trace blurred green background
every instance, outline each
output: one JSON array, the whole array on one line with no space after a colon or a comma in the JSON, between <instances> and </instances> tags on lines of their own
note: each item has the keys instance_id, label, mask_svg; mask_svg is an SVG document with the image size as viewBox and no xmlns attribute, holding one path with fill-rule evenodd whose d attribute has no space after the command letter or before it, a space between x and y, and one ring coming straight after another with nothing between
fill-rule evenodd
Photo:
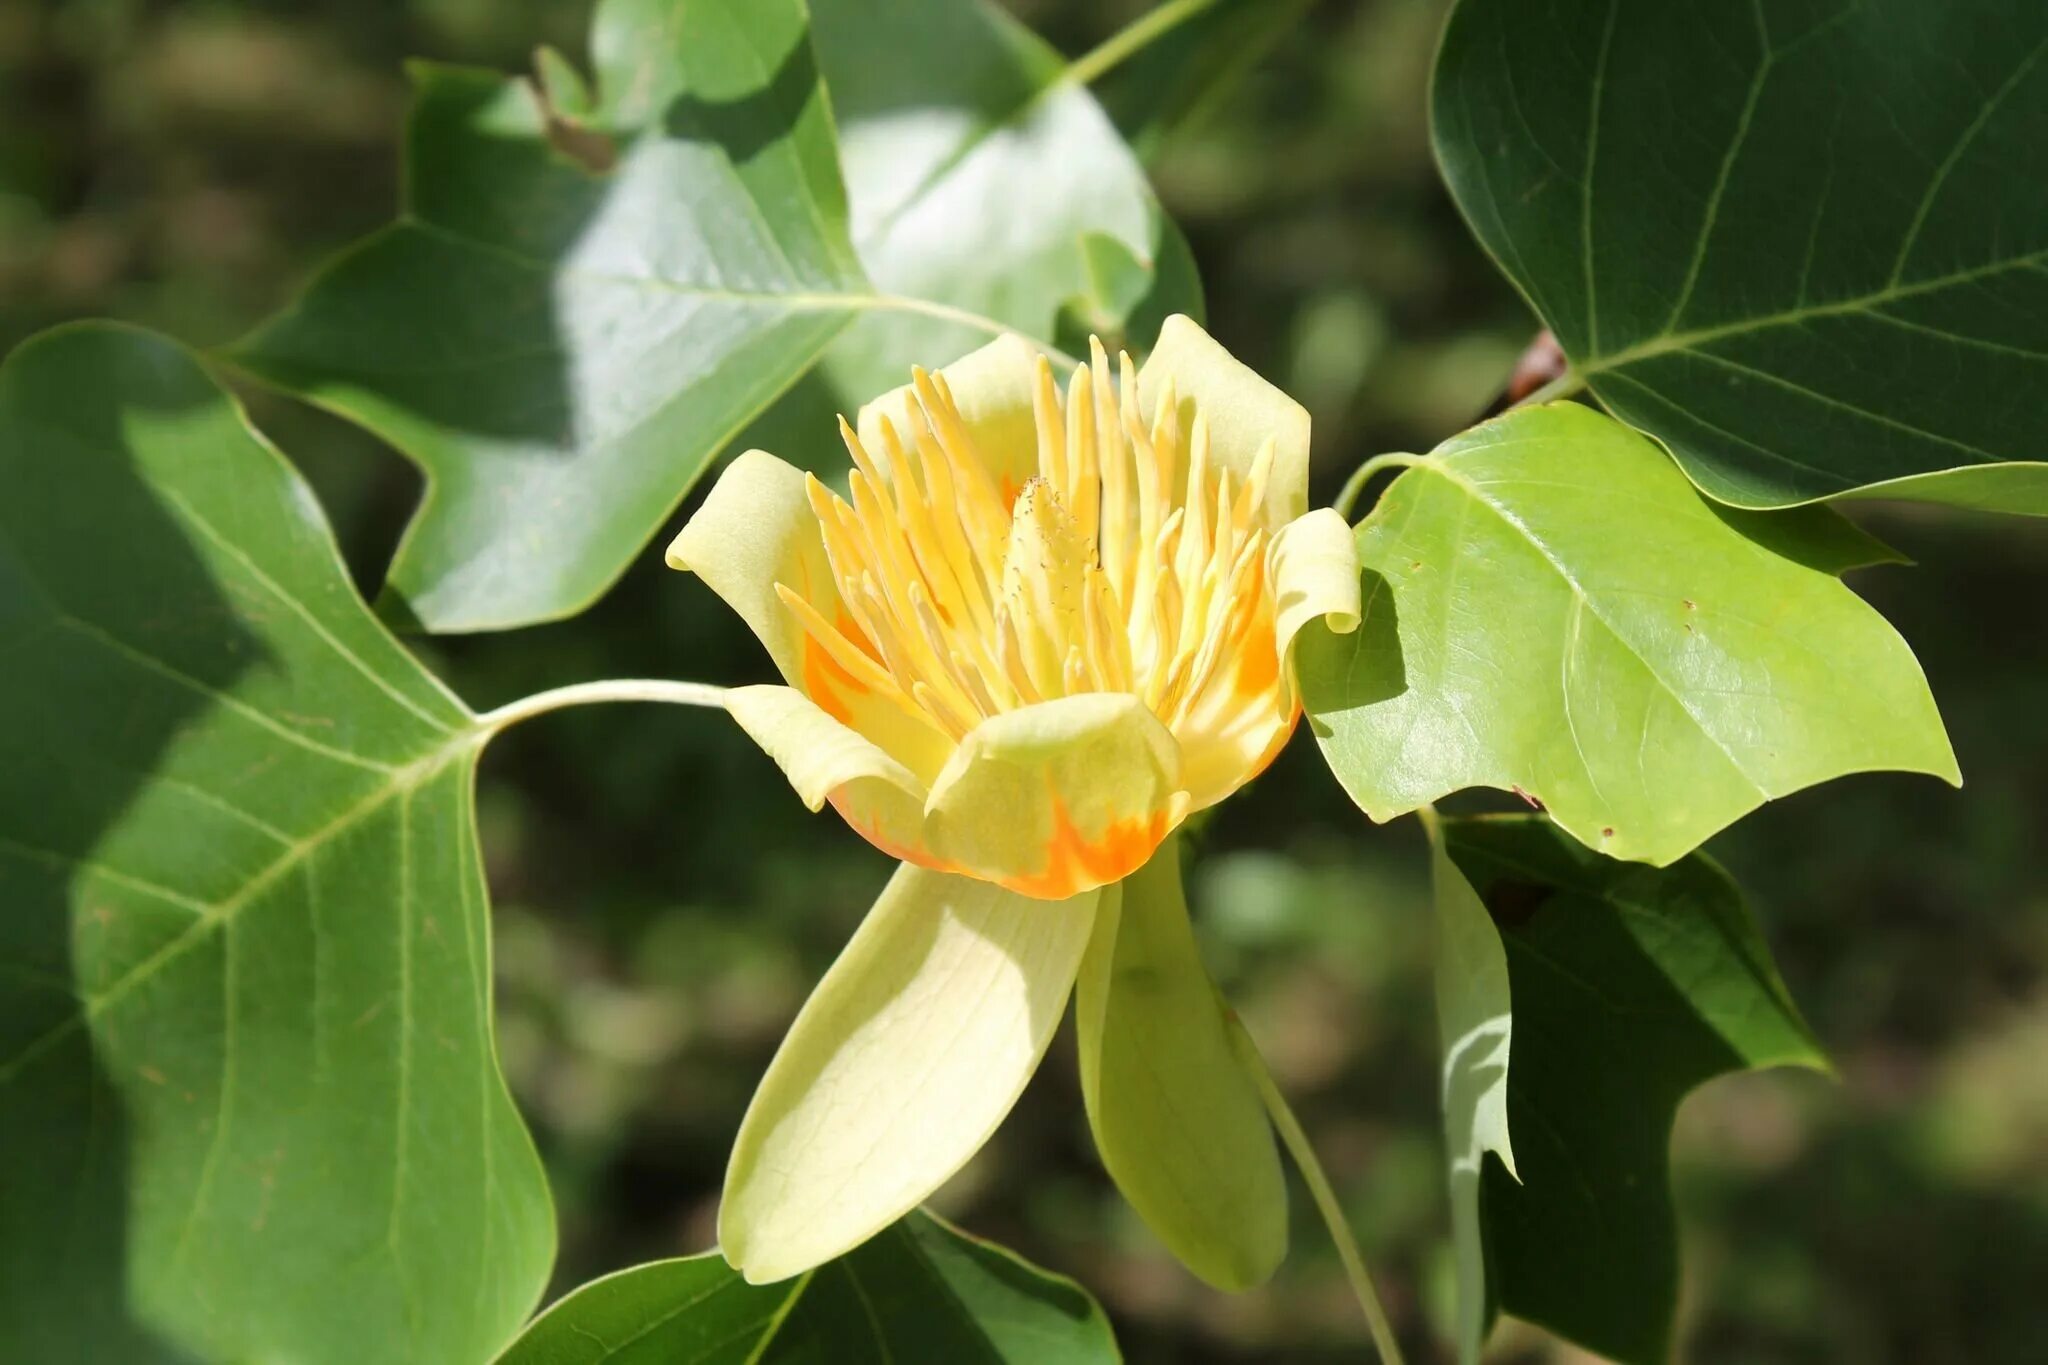
<instances>
[{"instance_id":1,"label":"blurred green background","mask_svg":"<svg viewBox=\"0 0 2048 1365\"><path fill-rule=\"evenodd\" d=\"M2036 1362L2048 1357L2048 805L2048 531L2020 522L1880 508L1868 520L1920 563L1855 580L1917 647L1947 715L1969 784L1959 795L1923 779L1863 777L1806 793L1750 819L1712 846L1748 887L1789 982L1842 1069L1840 1083L1788 1072L1721 1081L1687 1105L1674 1143L1688 1263L1683 1355L1698 1362ZM885 861L829 817L808 817L769 762L714 714L607 707L546 717L492 746L480 800L496 915L504 1061L552 1172L563 1226L557 1289L626 1263L708 1245L722 1160L745 1100L788 1020L887 874ZM317 259L391 215L407 55L522 69L539 41L580 53L588 0L0 1L0 348L69 317L123 317L201 344L226 341L284 302ZM1214 333L1314 411L1317 493L1326 499L1365 454L1427 447L1471 421L1495 395L1531 331L1530 317L1472 244L1433 174L1423 105L1440 0L1321 0L1199 121L1160 147L1154 176L1200 259ZM1305 738L1203 832L1192 887L1206 950L1325 1153L1406 1338L1429 1360L1450 1306L1419 837L1411 822L1379 830L1349 807ZM1083 1281L1106 1302L1133 1362L1355 1360L1366 1340L1334 1259L1303 1201L1293 1255L1272 1286L1237 1298L1207 1292L1173 1264L1120 1204L1093 1159L1065 1038L999 1137L938 1202L969 1225ZM766 658L699 583L660 569L654 551L596 610L566 625L419 646L473 704L491 705L546 685L614 674L761 681ZM372 591L419 487L411 467L358 431L258 391L254 416L314 479L364 589ZM1067 53L1083 52L1144 8L1133 1L1015 0L1014 9ZM1496 1343L1503 1362L1583 1359L1512 1327Z\"/></svg>"}]
</instances>

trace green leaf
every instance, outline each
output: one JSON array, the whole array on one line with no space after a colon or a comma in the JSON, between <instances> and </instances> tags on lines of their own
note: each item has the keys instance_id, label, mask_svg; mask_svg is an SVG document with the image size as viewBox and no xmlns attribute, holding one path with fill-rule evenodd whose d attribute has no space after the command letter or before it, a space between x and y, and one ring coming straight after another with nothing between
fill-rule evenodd
<instances>
[{"instance_id":1,"label":"green leaf","mask_svg":"<svg viewBox=\"0 0 2048 1365\"><path fill-rule=\"evenodd\" d=\"M1480 1209L1481 1175L1487 1153L1493 1153L1511 1176L1516 1170L1508 1123L1508 1091L1513 1022L1509 968L1499 935L1483 902L1448 857L1439 825L1431 819L1432 879L1436 923L1435 992L1442 1062L1441 1082L1457 1277L1456 1343L1462 1365L1477 1365L1490 1321Z\"/></svg>"},{"instance_id":2,"label":"green leaf","mask_svg":"<svg viewBox=\"0 0 2048 1365\"><path fill-rule=\"evenodd\" d=\"M2048 181L2037 172L2048 125L2048 6L2004 0L1824 0L1674 6L1665 0L1463 0L1450 21L1434 75L1435 147L1454 194L1477 235L1557 335L1576 368L1612 412L1662 440L1704 491L1739 506L1778 506L1854 493L2048 514L2048 477L2035 397L2048 373Z\"/></svg>"},{"instance_id":3,"label":"green leaf","mask_svg":"<svg viewBox=\"0 0 2048 1365\"><path fill-rule=\"evenodd\" d=\"M1711 860L1697 854L1663 870L1615 862L1587 851L1535 816L1446 821L1445 842L1452 860L1491 910L1505 948L1513 997L1514 1051L1507 1106L1519 1161L1519 1184L1498 1162L1486 1165L1481 1196L1486 1268L1498 1308L1627 1365L1669 1360L1680 1279L1668 1169L1669 1133L1677 1108L1690 1091L1713 1077L1740 1069L1784 1065L1829 1069L1778 975L1734 884Z\"/></svg>"},{"instance_id":4,"label":"green leaf","mask_svg":"<svg viewBox=\"0 0 2048 1365\"><path fill-rule=\"evenodd\" d=\"M804 372L859 311L922 306L869 288L848 237L833 131L800 0L678 4L670 0L607 0L592 37L599 95L575 123L526 83L487 72L415 63L402 217L329 264L294 306L234 348L231 358L254 373L362 423L421 464L430 488L389 572L386 611L438 630L494 629L570 614L587 604L621 571L723 444Z\"/></svg>"},{"instance_id":5,"label":"green leaf","mask_svg":"<svg viewBox=\"0 0 2048 1365\"><path fill-rule=\"evenodd\" d=\"M1191 268L1173 276L1186 248L1156 202L1141 167L1089 90L1072 82L1058 53L995 5L951 0L837 0L813 8L814 37L837 121L856 249L877 289L935 300L996 320L1045 347L1060 344L1076 353L1091 329L1110 342L1149 348L1159 321L1172 312L1200 313L1200 291ZM986 332L929 314L896 312L865 315L830 349L823 373L845 411L905 382L912 364L936 367L985 343ZM829 445L829 430L810 437Z\"/></svg>"},{"instance_id":6,"label":"green leaf","mask_svg":"<svg viewBox=\"0 0 2048 1365\"><path fill-rule=\"evenodd\" d=\"M1064 306L1097 293L1094 237L1110 241L1149 278L1154 252L1176 247L1137 166L1086 92L1057 83L1049 54L1014 23L978 6L848 0L810 18L800 0L604 0L594 24L595 93L555 54L541 59L542 87L489 72L417 64L401 219L339 256L288 311L233 348L236 364L372 429L423 467L430 489L398 551L380 606L390 618L444 632L504 628L576 613L617 578L721 450L792 388L771 440L813 443L789 454L809 464L836 445L829 417L903 381L912 362L937 366L1013 328L1049 349ZM1098 312L1134 308L1127 271ZM836 108L853 199L842 182Z\"/></svg>"},{"instance_id":7,"label":"green leaf","mask_svg":"<svg viewBox=\"0 0 2048 1365\"><path fill-rule=\"evenodd\" d=\"M1074 1282L1044 1272L995 1245L972 1237L927 1213L915 1212L851 1253L797 1279L764 1286L749 1285L715 1253L639 1266L586 1284L550 1308L499 1358L498 1365L769 1365L829 1361L837 1365L887 1365L891 1362L945 1361L950 1365L1113 1365L1121 1358L1100 1307Z\"/></svg>"},{"instance_id":8,"label":"green leaf","mask_svg":"<svg viewBox=\"0 0 2048 1365\"><path fill-rule=\"evenodd\" d=\"M0 1359L150 1361L179 1348L206 1359L449 1364L483 1359L515 1330L543 1289L553 1249L552 1216L540 1166L497 1068L492 1035L487 905L475 839L471 784L483 733L469 712L391 639L356 597L310 491L185 352L138 331L90 325L26 342L0 369L0 545L0 879L0 1105Z\"/></svg>"},{"instance_id":9,"label":"green leaf","mask_svg":"<svg viewBox=\"0 0 2048 1365\"><path fill-rule=\"evenodd\" d=\"M1470 785L1513 790L1542 803L1571 834L1613 856L1668 864L1764 801L1849 772L1896 768L1960 781L1947 739L1918 663L1893 629L1834 576L1839 568L1883 554L1823 508L1770 517L1728 512L1701 499L1655 446L1629 429L1577 404L1521 409L1458 436L1396 479L1358 530L1365 621L1352 636L1313 626L1302 633L1296 664L1312 724L1332 769L1362 809L1382 821Z\"/></svg>"}]
</instances>

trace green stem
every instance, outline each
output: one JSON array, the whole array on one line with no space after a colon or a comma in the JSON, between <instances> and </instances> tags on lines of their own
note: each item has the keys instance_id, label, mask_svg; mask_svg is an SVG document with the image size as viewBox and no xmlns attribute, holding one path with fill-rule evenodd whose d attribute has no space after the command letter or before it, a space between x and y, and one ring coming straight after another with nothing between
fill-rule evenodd
<instances>
[{"instance_id":1,"label":"green stem","mask_svg":"<svg viewBox=\"0 0 2048 1365\"><path fill-rule=\"evenodd\" d=\"M1144 14L1069 65L1063 76L1078 86L1092 84L1148 45L1215 4L1218 0L1167 0Z\"/></svg>"},{"instance_id":2,"label":"green stem","mask_svg":"<svg viewBox=\"0 0 2048 1365\"><path fill-rule=\"evenodd\" d=\"M1278 1133L1302 1177L1333 1241L1353 1292L1365 1316L1382 1365L1404 1365L1402 1353L1337 1196L1302 1127L1246 1031L1232 1015L1233 1038Z\"/></svg>"},{"instance_id":3,"label":"green stem","mask_svg":"<svg viewBox=\"0 0 2048 1365\"><path fill-rule=\"evenodd\" d=\"M1515 403L1512 407L1532 406L1573 396L1585 388L1585 380L1575 369L1567 368L1564 372Z\"/></svg>"},{"instance_id":4,"label":"green stem","mask_svg":"<svg viewBox=\"0 0 2048 1365\"><path fill-rule=\"evenodd\" d=\"M534 694L477 716L477 729L490 736L516 723L550 711L580 705L614 702L651 702L723 709L728 689L704 683L656 679L608 679L560 687Z\"/></svg>"},{"instance_id":5,"label":"green stem","mask_svg":"<svg viewBox=\"0 0 2048 1365\"><path fill-rule=\"evenodd\" d=\"M1373 475L1387 468L1410 467L1420 462L1424 457L1402 452L1391 452L1372 457L1360 465L1347 482L1332 505L1348 523L1351 519L1355 506Z\"/></svg>"}]
</instances>

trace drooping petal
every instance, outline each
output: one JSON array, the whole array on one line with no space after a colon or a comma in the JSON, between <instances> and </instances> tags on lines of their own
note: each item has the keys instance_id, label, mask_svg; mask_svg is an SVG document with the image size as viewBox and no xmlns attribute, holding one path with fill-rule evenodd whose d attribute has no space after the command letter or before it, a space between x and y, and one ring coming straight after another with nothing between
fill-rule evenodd
<instances>
[{"instance_id":1,"label":"drooping petal","mask_svg":"<svg viewBox=\"0 0 2048 1365\"><path fill-rule=\"evenodd\" d=\"M1020 338L1008 333L939 370L967 433L981 457L982 467L998 489L1012 496L1038 471L1037 442L1033 397L1038 353ZM909 442L917 387L912 383L887 392L861 408L857 426L862 445L875 452L883 450L882 421L886 416L903 442Z\"/></svg>"},{"instance_id":2,"label":"drooping petal","mask_svg":"<svg viewBox=\"0 0 2048 1365\"><path fill-rule=\"evenodd\" d=\"M1157 343L1138 375L1142 411L1151 413L1164 384L1170 380L1182 413L1182 430L1191 430L1197 410L1207 422L1211 468L1229 470L1233 483L1242 487L1257 461L1259 450L1270 439L1274 444L1273 463L1265 485L1263 525L1274 531L1301 516L1307 508L1310 417L1306 409L1240 362L1190 318L1175 314L1163 324Z\"/></svg>"},{"instance_id":3,"label":"drooping petal","mask_svg":"<svg viewBox=\"0 0 2048 1365\"><path fill-rule=\"evenodd\" d=\"M726 694L726 708L743 730L779 765L804 803L815 812L829 800L853 828L878 847L894 856L928 864L933 860L922 844L923 804L927 794L924 784L897 760L825 712L796 688L761 685L733 689Z\"/></svg>"},{"instance_id":4,"label":"drooping petal","mask_svg":"<svg viewBox=\"0 0 2048 1365\"><path fill-rule=\"evenodd\" d=\"M1178 743L1140 699L1125 693L1083 693L998 714L971 730L930 790L925 827L926 843L941 860L1032 897L1056 899L1119 880L1142 865L1188 810Z\"/></svg>"},{"instance_id":5,"label":"drooping petal","mask_svg":"<svg viewBox=\"0 0 2048 1365\"><path fill-rule=\"evenodd\" d=\"M1335 508L1320 508L1291 522L1276 539L1274 553L1276 607L1275 630L1277 655L1285 664L1295 635L1310 621L1321 617L1334 633L1347 634L1359 628L1362 612L1359 563L1353 532Z\"/></svg>"},{"instance_id":6,"label":"drooping petal","mask_svg":"<svg viewBox=\"0 0 2048 1365\"><path fill-rule=\"evenodd\" d=\"M1287 1246L1287 1194L1274 1139L1257 1090L1232 1047L1225 1005L1201 962L1184 899L1177 840L1169 840L1143 869L1106 891L1076 988L1077 1035L1085 1105L1099 1153L1120 1190L1163 1242L1200 1278L1226 1291L1246 1289L1270 1277Z\"/></svg>"},{"instance_id":7,"label":"drooping petal","mask_svg":"<svg viewBox=\"0 0 2048 1365\"><path fill-rule=\"evenodd\" d=\"M750 449L724 470L706 501L673 540L665 556L669 566L695 573L741 616L769 652L784 678L832 717L862 735L926 781L936 774L953 748L951 740L917 712L895 700L878 664L870 672L862 661L870 647L843 608L802 472L766 452ZM817 624L811 629L777 590L778 583L801 598Z\"/></svg>"},{"instance_id":8,"label":"drooping petal","mask_svg":"<svg viewBox=\"0 0 2048 1365\"><path fill-rule=\"evenodd\" d=\"M802 1009L752 1100L732 1151L719 1218L721 1250L751 1283L773 1282L803 1272L856 1246L921 1202L977 1151L1007 1114L1041 1058L1061 1015L1092 928L1099 892L1059 902L1034 901L985 883L904 865Z\"/></svg>"}]
</instances>

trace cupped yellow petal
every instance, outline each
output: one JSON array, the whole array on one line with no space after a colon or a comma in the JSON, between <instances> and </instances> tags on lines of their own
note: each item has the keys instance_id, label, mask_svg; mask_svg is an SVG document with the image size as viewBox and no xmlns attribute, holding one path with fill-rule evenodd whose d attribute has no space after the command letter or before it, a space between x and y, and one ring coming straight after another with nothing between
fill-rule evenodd
<instances>
[{"instance_id":1,"label":"cupped yellow petal","mask_svg":"<svg viewBox=\"0 0 2048 1365\"><path fill-rule=\"evenodd\" d=\"M1184 315L1173 315L1163 324L1157 343L1138 375L1139 403L1148 413L1164 393L1172 393L1183 411L1181 426L1189 429L1197 412L1207 420L1212 461L1233 471L1233 480L1241 486L1257 462L1262 445L1273 442L1272 468L1265 482L1263 524L1274 532L1307 511L1310 417L1305 408L1236 359L1198 324Z\"/></svg>"},{"instance_id":2,"label":"cupped yellow petal","mask_svg":"<svg viewBox=\"0 0 2048 1365\"><path fill-rule=\"evenodd\" d=\"M1179 745L1147 707L1128 693L1079 693L994 716L971 731L931 788L925 825L926 844L946 864L1031 897L1056 899L1118 881L1144 864L1190 808L1182 783Z\"/></svg>"},{"instance_id":3,"label":"cupped yellow petal","mask_svg":"<svg viewBox=\"0 0 2048 1365\"><path fill-rule=\"evenodd\" d=\"M717 1229L723 1254L754 1284L785 1279L845 1253L919 1204L979 1150L1021 1094L1059 1022L1093 925L1099 894L1091 891L1058 903L1029 899L983 882L902 866L800 1012L750 1104L729 1163Z\"/></svg>"},{"instance_id":4,"label":"cupped yellow petal","mask_svg":"<svg viewBox=\"0 0 2048 1365\"><path fill-rule=\"evenodd\" d=\"M792 683L824 712L894 759L931 793L919 837L864 804L848 818L878 846L908 861L994 880L1027 894L1056 899L1134 870L1186 813L1223 799L1263 769L1285 742L1300 714L1286 655L1300 624L1318 615L1356 624L1358 586L1348 533L1333 513L1305 517L1308 414L1231 357L1188 318L1170 319L1143 371L1097 343L1062 386L1049 361L1010 336L878 399L839 432L855 465L843 496L756 452L735 463L672 549L671 562L700 570L755 626ZM1122 757L1100 776L1040 742L1081 716L1123 738Z\"/></svg>"},{"instance_id":5,"label":"cupped yellow petal","mask_svg":"<svg viewBox=\"0 0 2048 1365\"><path fill-rule=\"evenodd\" d=\"M1133 1207L1174 1254L1203 1280L1227 1291L1246 1289L1269 1278L1286 1252L1288 1211L1283 1171L1262 1101L1232 1043L1226 1007L1201 962L1186 908L1176 838L1118 887L1106 888L1076 987L1077 1040L1085 1108L1103 1164Z\"/></svg>"}]
</instances>

